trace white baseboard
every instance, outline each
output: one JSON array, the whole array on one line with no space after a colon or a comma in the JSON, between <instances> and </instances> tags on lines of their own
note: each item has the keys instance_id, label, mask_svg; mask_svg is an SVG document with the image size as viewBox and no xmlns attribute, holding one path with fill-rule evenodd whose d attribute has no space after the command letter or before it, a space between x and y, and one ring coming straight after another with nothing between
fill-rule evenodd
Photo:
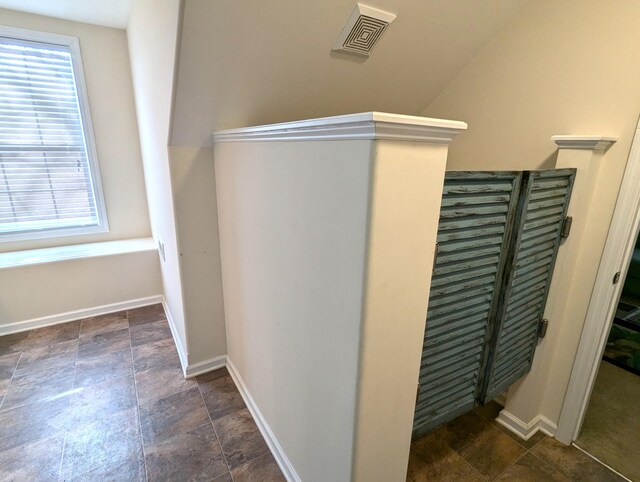
<instances>
[{"instance_id":1,"label":"white baseboard","mask_svg":"<svg viewBox=\"0 0 640 482\"><path fill-rule=\"evenodd\" d=\"M162 296L161 300L163 307L174 342L180 361L183 373L187 378L187 371L189 366L188 359L188 354L185 350L182 340L176 328L174 320L165 298Z\"/></svg>"},{"instance_id":2,"label":"white baseboard","mask_svg":"<svg viewBox=\"0 0 640 482\"><path fill-rule=\"evenodd\" d=\"M536 432L541 431L547 435L553 437L557 428L556 424L547 418L540 414L535 417L529 422L524 422L506 410L502 410L499 414L496 421L500 424L526 441L533 436Z\"/></svg>"},{"instance_id":3,"label":"white baseboard","mask_svg":"<svg viewBox=\"0 0 640 482\"><path fill-rule=\"evenodd\" d=\"M163 300L161 295L146 297L89 308L82 309L23 321L0 325L0 336L11 334L73 321L80 319L108 314L129 309L137 308L153 304L159 303Z\"/></svg>"},{"instance_id":4,"label":"white baseboard","mask_svg":"<svg viewBox=\"0 0 640 482\"><path fill-rule=\"evenodd\" d=\"M188 365L185 371L185 377L190 378L213 370L221 368L227 364L227 359L226 355L222 355L200 362L194 364Z\"/></svg>"},{"instance_id":5,"label":"white baseboard","mask_svg":"<svg viewBox=\"0 0 640 482\"><path fill-rule=\"evenodd\" d=\"M246 405L271 451L283 474L288 482L300 482L300 478L289 460L274 434L269 425L260 411L238 372L235 368L231 360L227 356L227 368L239 391L243 398Z\"/></svg>"},{"instance_id":6,"label":"white baseboard","mask_svg":"<svg viewBox=\"0 0 640 482\"><path fill-rule=\"evenodd\" d=\"M199 362L191 364L189 360L189 354L186 350L178 331L177 331L173 317L165 298L162 296L162 303L179 357L183 373L186 378L190 378L225 366L227 358L226 355L219 356Z\"/></svg>"}]
</instances>

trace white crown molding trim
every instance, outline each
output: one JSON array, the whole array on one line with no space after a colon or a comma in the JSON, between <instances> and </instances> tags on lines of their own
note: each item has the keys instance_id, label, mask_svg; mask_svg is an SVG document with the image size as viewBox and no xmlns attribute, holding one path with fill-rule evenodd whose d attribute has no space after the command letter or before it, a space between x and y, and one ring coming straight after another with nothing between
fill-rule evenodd
<instances>
[{"instance_id":1,"label":"white crown molding trim","mask_svg":"<svg viewBox=\"0 0 640 482\"><path fill-rule=\"evenodd\" d=\"M607 136L589 136L559 135L555 135L550 138L556 144L559 149L570 149L593 150L605 150L617 141L619 137Z\"/></svg>"},{"instance_id":2,"label":"white crown molding trim","mask_svg":"<svg viewBox=\"0 0 640 482\"><path fill-rule=\"evenodd\" d=\"M374 112L362 113L259 126L213 132L213 142L280 141L325 140L391 140L438 143L448 144L459 133L467 129L467 124L463 122L448 120Z\"/></svg>"},{"instance_id":3,"label":"white crown molding trim","mask_svg":"<svg viewBox=\"0 0 640 482\"><path fill-rule=\"evenodd\" d=\"M183 347L183 343L177 330L172 315L165 298L162 296L161 300L163 307L168 323L180 361L182 370L185 378L188 378L187 373L189 367L188 358L188 354Z\"/></svg>"},{"instance_id":4,"label":"white crown molding trim","mask_svg":"<svg viewBox=\"0 0 640 482\"><path fill-rule=\"evenodd\" d=\"M229 357L227 357L227 368L245 403L266 442L270 449L284 476L288 482L300 482L301 480L278 441L275 435L256 404L247 387Z\"/></svg>"},{"instance_id":5,"label":"white crown molding trim","mask_svg":"<svg viewBox=\"0 0 640 482\"><path fill-rule=\"evenodd\" d=\"M495 421L517 435L525 441L531 438L536 432L541 431L547 435L553 437L557 428L556 424L544 416L539 414L529 422L524 422L506 410L504 408L499 414Z\"/></svg>"},{"instance_id":6,"label":"white crown molding trim","mask_svg":"<svg viewBox=\"0 0 640 482\"><path fill-rule=\"evenodd\" d=\"M161 295L146 297L89 308L81 309L34 319L0 325L0 336L17 333L30 330L59 324L86 318L108 314L129 309L132 309L159 303L163 300Z\"/></svg>"},{"instance_id":7,"label":"white crown molding trim","mask_svg":"<svg viewBox=\"0 0 640 482\"><path fill-rule=\"evenodd\" d=\"M226 355L223 355L212 358L196 363L188 365L185 371L185 378L191 378L223 367L227 364L227 359Z\"/></svg>"}]
</instances>

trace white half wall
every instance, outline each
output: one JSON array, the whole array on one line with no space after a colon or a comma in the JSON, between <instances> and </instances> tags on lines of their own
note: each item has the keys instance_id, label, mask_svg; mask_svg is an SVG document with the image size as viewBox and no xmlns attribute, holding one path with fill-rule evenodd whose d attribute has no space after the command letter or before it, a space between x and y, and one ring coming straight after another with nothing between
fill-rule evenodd
<instances>
[{"instance_id":1,"label":"white half wall","mask_svg":"<svg viewBox=\"0 0 640 482\"><path fill-rule=\"evenodd\" d=\"M364 482L405 480L406 475L430 283L448 143L455 134L466 127L464 123L376 113L375 112L214 133L215 158L228 355L241 386L287 473L306 482Z\"/></svg>"},{"instance_id":2,"label":"white half wall","mask_svg":"<svg viewBox=\"0 0 640 482\"><path fill-rule=\"evenodd\" d=\"M291 143L221 143L215 150L228 354L279 443L301 479L307 482L350 481L352 460L366 245L372 141L325 142L308 141Z\"/></svg>"}]
</instances>

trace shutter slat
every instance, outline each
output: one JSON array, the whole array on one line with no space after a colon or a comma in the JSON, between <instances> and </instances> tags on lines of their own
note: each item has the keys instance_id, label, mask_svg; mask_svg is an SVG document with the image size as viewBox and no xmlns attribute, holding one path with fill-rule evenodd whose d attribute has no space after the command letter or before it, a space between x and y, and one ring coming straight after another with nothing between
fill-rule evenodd
<instances>
[{"instance_id":1,"label":"shutter slat","mask_svg":"<svg viewBox=\"0 0 640 482\"><path fill-rule=\"evenodd\" d=\"M500 253L509 221L515 211L516 201L512 194L519 189L520 176L516 173L464 173L448 172L445 177L441 214L437 238L439 250L432 277L420 374L420 389L414 417L414 435L419 435L453 418L474 405L482 359L482 352L489 326L489 318L494 302L494 293L501 268Z\"/></svg>"},{"instance_id":2,"label":"shutter slat","mask_svg":"<svg viewBox=\"0 0 640 482\"><path fill-rule=\"evenodd\" d=\"M523 215L519 223L512 265L498 315L501 321L495 336L490 373L484 384L482 399L485 403L494 398L530 370L536 345L538 326L543 314L552 277L557 252L560 246L562 223L567 211L576 170L567 169L552 171L532 171L526 175L523 205Z\"/></svg>"}]
</instances>

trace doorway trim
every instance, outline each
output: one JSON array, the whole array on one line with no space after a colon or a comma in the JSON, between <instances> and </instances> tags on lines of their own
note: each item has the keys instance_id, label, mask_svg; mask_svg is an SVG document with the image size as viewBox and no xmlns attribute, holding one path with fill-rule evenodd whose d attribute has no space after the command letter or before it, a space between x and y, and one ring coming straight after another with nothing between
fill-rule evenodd
<instances>
[{"instance_id":1,"label":"doorway trim","mask_svg":"<svg viewBox=\"0 0 640 482\"><path fill-rule=\"evenodd\" d=\"M613 319L624 282L613 283L613 277L620 270L621 280L625 279L632 253L640 227L640 153L640 121L634 137L604 249L593 290L567 390L559 419L555 437L562 443L569 444L575 440L580 432Z\"/></svg>"}]
</instances>

